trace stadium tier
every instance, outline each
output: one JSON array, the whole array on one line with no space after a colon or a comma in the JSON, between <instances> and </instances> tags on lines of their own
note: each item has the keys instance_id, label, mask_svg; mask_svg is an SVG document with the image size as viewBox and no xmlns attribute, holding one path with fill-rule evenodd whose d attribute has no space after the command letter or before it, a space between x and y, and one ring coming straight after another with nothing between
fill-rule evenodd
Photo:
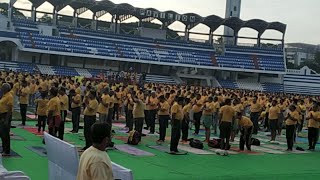
<instances>
[{"instance_id":1,"label":"stadium tier","mask_svg":"<svg viewBox=\"0 0 320 180\"><path fill-rule=\"evenodd\" d=\"M140 61L144 63L149 62L155 64L161 64L166 63L180 65L195 65L203 68L237 70L242 69L259 71L278 72L285 72L284 54L282 49L274 48L264 48L226 45L224 55L217 55L213 46L205 43L187 42L168 40L160 40L130 35L116 34L105 31L98 31L90 29L72 28L62 26L58 28L59 32L59 36L52 36L42 35L34 22L28 20L16 19L14 24L24 48L35 49L53 52L63 52L68 53L92 55L98 58L105 57L119 58L126 61Z\"/></svg>"}]
</instances>

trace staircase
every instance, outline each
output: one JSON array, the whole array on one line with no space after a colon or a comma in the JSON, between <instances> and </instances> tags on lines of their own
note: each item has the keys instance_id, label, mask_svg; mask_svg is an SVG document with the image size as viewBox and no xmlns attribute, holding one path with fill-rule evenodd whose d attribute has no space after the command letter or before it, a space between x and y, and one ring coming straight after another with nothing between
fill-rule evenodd
<instances>
[{"instance_id":1,"label":"staircase","mask_svg":"<svg viewBox=\"0 0 320 180\"><path fill-rule=\"evenodd\" d=\"M41 65L37 65L38 68L41 74L54 75L55 75L55 73L52 67L53 66Z\"/></svg>"},{"instance_id":2,"label":"staircase","mask_svg":"<svg viewBox=\"0 0 320 180\"><path fill-rule=\"evenodd\" d=\"M244 89L258 91L262 91L264 90L261 84L256 82L256 81L248 79L244 79L242 80L238 80L237 82L238 86L240 89Z\"/></svg>"},{"instance_id":3,"label":"staircase","mask_svg":"<svg viewBox=\"0 0 320 180\"><path fill-rule=\"evenodd\" d=\"M92 76L92 75L87 69L75 68L75 69L79 75L87 78L91 78Z\"/></svg>"}]
</instances>

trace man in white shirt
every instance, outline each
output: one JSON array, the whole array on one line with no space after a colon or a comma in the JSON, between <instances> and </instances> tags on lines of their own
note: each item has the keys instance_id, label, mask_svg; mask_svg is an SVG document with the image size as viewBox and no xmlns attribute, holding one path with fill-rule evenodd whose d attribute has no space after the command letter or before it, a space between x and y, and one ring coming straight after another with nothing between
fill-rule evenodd
<instances>
[{"instance_id":1,"label":"man in white shirt","mask_svg":"<svg viewBox=\"0 0 320 180\"><path fill-rule=\"evenodd\" d=\"M79 167L78 169L77 180L112 180L114 179L112 171L112 166L111 161L108 155L105 150L110 142L111 138L110 129L109 125L105 123L94 123L91 128L93 145L89 148L81 155Z\"/></svg>"}]
</instances>

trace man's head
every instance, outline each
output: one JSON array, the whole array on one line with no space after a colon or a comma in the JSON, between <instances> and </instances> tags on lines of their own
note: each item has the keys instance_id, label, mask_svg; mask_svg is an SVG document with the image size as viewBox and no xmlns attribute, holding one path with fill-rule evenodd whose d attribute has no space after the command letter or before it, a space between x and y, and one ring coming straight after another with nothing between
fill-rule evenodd
<instances>
[{"instance_id":1,"label":"man's head","mask_svg":"<svg viewBox=\"0 0 320 180\"><path fill-rule=\"evenodd\" d=\"M63 96L64 95L66 94L66 89L64 87L60 87L59 92L59 94Z\"/></svg>"},{"instance_id":2,"label":"man's head","mask_svg":"<svg viewBox=\"0 0 320 180\"><path fill-rule=\"evenodd\" d=\"M289 108L289 110L293 112L294 111L296 110L296 106L295 105L291 105Z\"/></svg>"},{"instance_id":3,"label":"man's head","mask_svg":"<svg viewBox=\"0 0 320 180\"><path fill-rule=\"evenodd\" d=\"M243 116L242 112L238 112L237 115L237 119L242 119L242 114Z\"/></svg>"},{"instance_id":4,"label":"man's head","mask_svg":"<svg viewBox=\"0 0 320 180\"><path fill-rule=\"evenodd\" d=\"M92 90L89 92L89 99L93 100L94 99L96 98L96 92Z\"/></svg>"},{"instance_id":5,"label":"man's head","mask_svg":"<svg viewBox=\"0 0 320 180\"><path fill-rule=\"evenodd\" d=\"M58 94L58 89L56 87L52 87L50 90L50 96L52 97L56 97Z\"/></svg>"},{"instance_id":6,"label":"man's head","mask_svg":"<svg viewBox=\"0 0 320 180\"><path fill-rule=\"evenodd\" d=\"M109 142L110 144L111 138L110 125L109 125L106 123L96 123L91 126L91 135L93 144L101 150L105 150L108 146Z\"/></svg>"},{"instance_id":7,"label":"man's head","mask_svg":"<svg viewBox=\"0 0 320 180\"><path fill-rule=\"evenodd\" d=\"M156 93L157 92L153 91L152 90L151 95L154 99L156 97Z\"/></svg>"},{"instance_id":8,"label":"man's head","mask_svg":"<svg viewBox=\"0 0 320 180\"><path fill-rule=\"evenodd\" d=\"M8 93L11 89L11 88L10 84L6 83L4 83L1 88L2 93L4 94Z\"/></svg>"},{"instance_id":9,"label":"man's head","mask_svg":"<svg viewBox=\"0 0 320 180\"><path fill-rule=\"evenodd\" d=\"M230 100L229 98L225 100L225 104L227 105L231 105L231 98Z\"/></svg>"},{"instance_id":10,"label":"man's head","mask_svg":"<svg viewBox=\"0 0 320 180\"><path fill-rule=\"evenodd\" d=\"M274 108L277 104L277 101L275 100L272 101L272 105Z\"/></svg>"},{"instance_id":11,"label":"man's head","mask_svg":"<svg viewBox=\"0 0 320 180\"><path fill-rule=\"evenodd\" d=\"M110 90L107 86L104 90L103 88L103 93L104 95L108 95L110 91Z\"/></svg>"},{"instance_id":12,"label":"man's head","mask_svg":"<svg viewBox=\"0 0 320 180\"><path fill-rule=\"evenodd\" d=\"M159 101L162 103L166 101L164 100L166 100L164 95L162 95L159 97Z\"/></svg>"},{"instance_id":13,"label":"man's head","mask_svg":"<svg viewBox=\"0 0 320 180\"><path fill-rule=\"evenodd\" d=\"M184 98L183 97L179 97L177 98L177 102L179 105L183 105L184 103Z\"/></svg>"}]
</instances>

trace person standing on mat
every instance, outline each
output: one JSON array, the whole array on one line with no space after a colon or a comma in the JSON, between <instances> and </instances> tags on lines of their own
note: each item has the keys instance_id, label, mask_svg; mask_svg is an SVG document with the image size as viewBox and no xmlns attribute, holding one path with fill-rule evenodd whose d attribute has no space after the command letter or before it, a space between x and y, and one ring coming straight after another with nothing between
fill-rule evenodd
<instances>
[{"instance_id":1,"label":"person standing on mat","mask_svg":"<svg viewBox=\"0 0 320 180\"><path fill-rule=\"evenodd\" d=\"M35 100L34 103L37 104L37 108L38 122L38 133L42 132L41 131L41 126L44 133L47 119L47 111L48 107L47 107L49 100L47 98L47 94L46 92L42 92L41 95L41 97Z\"/></svg>"},{"instance_id":2,"label":"person standing on mat","mask_svg":"<svg viewBox=\"0 0 320 180\"><path fill-rule=\"evenodd\" d=\"M233 142L234 142L234 140L239 131L239 126L238 119L236 118L232 125L232 128L230 141ZM236 113L240 112L243 113L244 111L243 105L241 104L239 99L237 98L236 97L233 101L232 107L234 108L235 112Z\"/></svg>"},{"instance_id":3,"label":"person standing on mat","mask_svg":"<svg viewBox=\"0 0 320 180\"><path fill-rule=\"evenodd\" d=\"M159 105L158 99L156 95L156 93L157 92L153 91L152 90L151 95L149 98L148 104L145 105L147 105L149 110L148 117L149 120L148 120L150 128L150 130L149 134L154 134L155 132L155 121L158 109L158 103Z\"/></svg>"},{"instance_id":4,"label":"person standing on mat","mask_svg":"<svg viewBox=\"0 0 320 180\"><path fill-rule=\"evenodd\" d=\"M66 96L66 91L65 87L60 87L59 92L59 97L61 105L61 121L58 131L58 138L62 140L63 140L64 134L65 124L67 113L68 115L69 101L67 94Z\"/></svg>"},{"instance_id":5,"label":"person standing on mat","mask_svg":"<svg viewBox=\"0 0 320 180\"><path fill-rule=\"evenodd\" d=\"M269 122L269 126L271 133L271 138L270 142L273 143L275 142L276 138L277 131L278 127L278 122L281 111L278 105L277 104L277 100L273 100L272 103L271 107L269 109L268 116L269 116L268 118Z\"/></svg>"},{"instance_id":6,"label":"person standing on mat","mask_svg":"<svg viewBox=\"0 0 320 180\"><path fill-rule=\"evenodd\" d=\"M308 120L308 136L309 148L308 150L314 151L319 137L320 118L320 116L319 108L318 104L315 104L312 108L312 110L308 112L308 114L306 120Z\"/></svg>"},{"instance_id":7,"label":"person standing on mat","mask_svg":"<svg viewBox=\"0 0 320 180\"><path fill-rule=\"evenodd\" d=\"M185 107L184 105L183 110L184 117L183 119L181 128L182 132L182 143L187 143L188 139L188 134L190 118L190 112L192 108L191 100L188 98L186 99L185 100Z\"/></svg>"},{"instance_id":8,"label":"person standing on mat","mask_svg":"<svg viewBox=\"0 0 320 180\"><path fill-rule=\"evenodd\" d=\"M213 128L214 134L217 134L218 120L219 117L218 116L219 114L220 104L218 100L218 97L214 97L214 103L213 118L213 126L212 124Z\"/></svg>"},{"instance_id":9,"label":"person standing on mat","mask_svg":"<svg viewBox=\"0 0 320 180\"><path fill-rule=\"evenodd\" d=\"M286 122L286 131L287 147L288 147L287 151L292 151L293 149L294 140L295 136L295 128L300 117L299 113L300 112L296 111L296 106L294 105L290 105L288 115L287 113Z\"/></svg>"},{"instance_id":10,"label":"person standing on mat","mask_svg":"<svg viewBox=\"0 0 320 180\"><path fill-rule=\"evenodd\" d=\"M230 146L229 144L232 127L232 123L235 119L235 113L234 109L231 105L231 99L227 99L225 100L225 104L220 110L220 118L219 125L220 123L219 129L220 127L221 148L223 150L229 150Z\"/></svg>"},{"instance_id":11,"label":"person standing on mat","mask_svg":"<svg viewBox=\"0 0 320 180\"><path fill-rule=\"evenodd\" d=\"M87 99L86 103L85 101L86 107L84 111L84 131L85 143L85 147L81 150L85 150L89 148L92 144L91 134L90 129L92 125L96 122L96 115L98 107L98 102L96 99L96 92L94 91L89 91Z\"/></svg>"},{"instance_id":12,"label":"person standing on mat","mask_svg":"<svg viewBox=\"0 0 320 180\"><path fill-rule=\"evenodd\" d=\"M160 134L159 139L157 142L160 144L164 142L165 140L166 134L166 130L168 126L168 123L170 119L170 106L168 102L166 100L163 94L159 98L160 103L159 104L159 113L158 111L159 119L159 130Z\"/></svg>"},{"instance_id":13,"label":"person standing on mat","mask_svg":"<svg viewBox=\"0 0 320 180\"><path fill-rule=\"evenodd\" d=\"M73 128L71 132L74 133L78 133L79 127L80 118L81 110L81 94L80 96L81 91L80 90L76 90L72 89L69 93L71 98L71 104L72 120Z\"/></svg>"},{"instance_id":14,"label":"person standing on mat","mask_svg":"<svg viewBox=\"0 0 320 180\"><path fill-rule=\"evenodd\" d=\"M112 114L112 119L118 121L119 119L119 110L121 102L122 96L122 92L121 94L120 89L118 86L115 90L114 99L114 108Z\"/></svg>"},{"instance_id":15,"label":"person standing on mat","mask_svg":"<svg viewBox=\"0 0 320 180\"><path fill-rule=\"evenodd\" d=\"M182 97L178 97L175 103L172 105L171 110L171 127L172 125L171 133L170 152L170 153L175 154L179 152L177 148L178 146L181 133L181 123L184 117L182 107L184 102L184 98Z\"/></svg>"},{"instance_id":16,"label":"person standing on mat","mask_svg":"<svg viewBox=\"0 0 320 180\"><path fill-rule=\"evenodd\" d=\"M139 140L141 141L142 132L143 126L143 122L145 119L145 105L140 99L139 100L135 94L132 94L133 98L134 105L133 107L133 111L132 111L135 127L135 131L139 132L140 134L140 138Z\"/></svg>"},{"instance_id":17,"label":"person standing on mat","mask_svg":"<svg viewBox=\"0 0 320 180\"><path fill-rule=\"evenodd\" d=\"M12 94L10 93L11 87L9 84L5 83L1 85L1 88L2 96L0 100L0 135L2 142L2 147L3 149L2 156L10 156L10 121L12 117L12 113L14 101L14 98Z\"/></svg>"},{"instance_id":18,"label":"person standing on mat","mask_svg":"<svg viewBox=\"0 0 320 180\"><path fill-rule=\"evenodd\" d=\"M212 125L213 119L212 121L213 115L213 114L215 107L213 102L213 98L211 97L209 97L207 102L205 102L203 107L202 108L202 118L203 124L205 128L205 135L206 139L203 141L208 143L210 139L211 129L210 129Z\"/></svg>"},{"instance_id":19,"label":"person standing on mat","mask_svg":"<svg viewBox=\"0 0 320 180\"><path fill-rule=\"evenodd\" d=\"M195 102L192 109L194 113L193 117L195 128L195 130L194 135L198 135L199 133L200 128L200 124L202 113L201 109L203 105L202 98L201 100L201 96L202 95L198 94L196 96Z\"/></svg>"},{"instance_id":20,"label":"person standing on mat","mask_svg":"<svg viewBox=\"0 0 320 180\"><path fill-rule=\"evenodd\" d=\"M133 99L133 94L137 93L136 92L130 89L128 93L126 94L126 98L124 102L124 105L125 103L127 108L126 117L126 124L128 129L127 133L128 133L133 130L133 115L132 113L134 104Z\"/></svg>"},{"instance_id":21,"label":"person standing on mat","mask_svg":"<svg viewBox=\"0 0 320 180\"><path fill-rule=\"evenodd\" d=\"M30 90L26 81L24 79L21 84L22 88L20 90L19 94L20 108L20 112L22 123L21 125L24 126L26 125L26 121L27 109L29 101L29 98Z\"/></svg>"},{"instance_id":22,"label":"person standing on mat","mask_svg":"<svg viewBox=\"0 0 320 180\"><path fill-rule=\"evenodd\" d=\"M257 98L256 95L253 99L253 100L250 106L250 118L254 125L253 132L253 134L258 134L259 126L258 122L260 114L260 113L262 109L261 105L257 102Z\"/></svg>"},{"instance_id":23,"label":"person standing on mat","mask_svg":"<svg viewBox=\"0 0 320 180\"><path fill-rule=\"evenodd\" d=\"M104 94L102 94L100 102L98 108L99 120L100 123L108 123L110 127L110 122L106 121L108 120L109 104L110 100L109 92L109 88L106 88L101 91L103 91L102 93Z\"/></svg>"},{"instance_id":24,"label":"person standing on mat","mask_svg":"<svg viewBox=\"0 0 320 180\"><path fill-rule=\"evenodd\" d=\"M51 97L48 103L48 122L49 134L56 137L57 132L61 122L61 105L60 100L58 96L58 90L56 87L52 87L49 92Z\"/></svg>"},{"instance_id":25,"label":"person standing on mat","mask_svg":"<svg viewBox=\"0 0 320 180\"><path fill-rule=\"evenodd\" d=\"M104 123L96 123L92 125L90 130L92 135L91 136L93 145L83 152L80 158L79 166L77 176L77 180L114 180L112 169L112 164L110 159L108 155L105 151L111 141L111 134L109 130L110 128L108 124Z\"/></svg>"},{"instance_id":26,"label":"person standing on mat","mask_svg":"<svg viewBox=\"0 0 320 180\"><path fill-rule=\"evenodd\" d=\"M242 151L244 151L244 145L246 145L247 149L247 150L251 151L251 139L253 127L253 123L252 122L248 117L244 117L243 114L243 112L238 112L237 114L237 118L239 122L240 130L241 134L240 136L240 140L239 149Z\"/></svg>"},{"instance_id":27,"label":"person standing on mat","mask_svg":"<svg viewBox=\"0 0 320 180\"><path fill-rule=\"evenodd\" d=\"M115 100L114 93L115 95L114 91L111 90L109 93L110 101L109 99L109 104L108 117L107 122L111 122L111 124L113 119L114 105ZM112 129L112 126L111 127Z\"/></svg>"},{"instance_id":28,"label":"person standing on mat","mask_svg":"<svg viewBox=\"0 0 320 180\"><path fill-rule=\"evenodd\" d=\"M281 134L283 126L284 118L284 114L287 108L286 104L284 103L284 99L282 99L281 98L280 103L278 106L280 110L279 118L278 123L278 135L281 136Z\"/></svg>"}]
</instances>

